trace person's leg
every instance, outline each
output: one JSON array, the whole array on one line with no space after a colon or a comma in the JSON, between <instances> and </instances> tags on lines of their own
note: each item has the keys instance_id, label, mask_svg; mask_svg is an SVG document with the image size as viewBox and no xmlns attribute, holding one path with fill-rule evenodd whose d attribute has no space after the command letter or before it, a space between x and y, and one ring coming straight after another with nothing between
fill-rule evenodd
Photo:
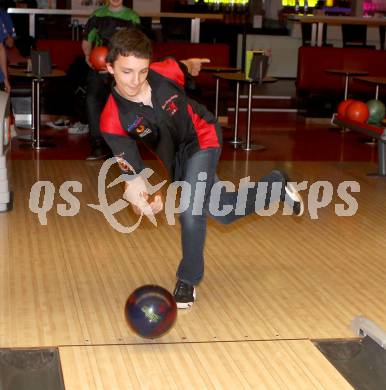
<instances>
[{"instance_id":1,"label":"person's leg","mask_svg":"<svg viewBox=\"0 0 386 390\"><path fill-rule=\"evenodd\" d=\"M211 188L214 182L216 173L215 174L220 151L219 149L209 149L196 152L187 162L183 182L187 183L190 187L190 191L186 190L181 191L180 205L180 209L184 209L180 216L182 248L183 256L177 272L177 277L181 280L192 285L197 284L202 278L204 269L203 262L203 253L206 234L207 212L207 208L206 204L209 197ZM199 183L205 183L205 188L201 190L196 189Z\"/></svg>"},{"instance_id":2,"label":"person's leg","mask_svg":"<svg viewBox=\"0 0 386 390\"><path fill-rule=\"evenodd\" d=\"M269 208L271 204L279 200L284 200L285 193L286 179L285 175L278 170L274 170L265 176L254 182L248 180L249 184L240 185L240 188L235 188L235 191L226 191L224 184L216 178L208 204L210 216L220 223L224 224L228 224L233 222L244 216L252 214L257 211Z\"/></svg>"},{"instance_id":3,"label":"person's leg","mask_svg":"<svg viewBox=\"0 0 386 390\"><path fill-rule=\"evenodd\" d=\"M222 186L216 175L217 165L221 149L208 149L197 152L187 161L183 181L188 185L181 192L180 209L184 210L180 215L182 250L182 258L177 271L178 280L174 294L179 308L187 308L193 304L195 297L195 291L194 286L200 282L204 273L204 248L206 235L207 215L211 216L221 223L230 223L244 216L251 214L256 210L267 208L270 204L279 200L292 202L292 198L288 199L288 187L285 175L281 172L276 170L272 171L257 182L244 190L225 191L221 190ZM223 215L221 211L225 206L230 206L231 211ZM217 207L212 208L212 201ZM215 191L217 186L220 191ZM242 207L238 207L240 202Z\"/></svg>"},{"instance_id":4,"label":"person's leg","mask_svg":"<svg viewBox=\"0 0 386 390\"><path fill-rule=\"evenodd\" d=\"M215 173L221 149L207 149L195 153L186 163L182 180L185 184L185 188L182 189L180 200L180 209L184 210L180 215L182 254L182 258L177 271L177 277L178 279L174 293L178 308L187 308L191 306L195 299L195 291L194 286L202 279L204 271L204 259L203 255L206 235L207 213L206 203L210 193L211 188L215 179ZM200 187L204 182L206 183L205 188ZM201 189L196 191L196 187Z\"/></svg>"},{"instance_id":5,"label":"person's leg","mask_svg":"<svg viewBox=\"0 0 386 390\"><path fill-rule=\"evenodd\" d=\"M99 124L101 114L105 105L110 92L110 76L107 74L101 74L93 70L90 70L87 81L86 107L92 148L91 155L87 158L90 160L102 159L108 156L109 150L102 137Z\"/></svg>"}]
</instances>

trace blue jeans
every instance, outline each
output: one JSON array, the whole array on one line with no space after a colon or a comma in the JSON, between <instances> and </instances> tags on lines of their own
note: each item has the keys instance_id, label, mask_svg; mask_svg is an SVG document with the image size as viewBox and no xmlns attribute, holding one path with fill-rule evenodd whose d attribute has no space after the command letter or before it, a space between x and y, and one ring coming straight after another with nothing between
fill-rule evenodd
<instances>
[{"instance_id":1,"label":"blue jeans","mask_svg":"<svg viewBox=\"0 0 386 390\"><path fill-rule=\"evenodd\" d=\"M181 191L180 205L181 211L180 217L182 246L182 258L177 271L177 277L188 284L195 285L202 279L204 272L204 260L203 256L206 234L207 219L208 215L223 224L229 224L242 217L251 214L256 210L265 208L272 202L276 201L283 195L285 179L282 173L278 171L273 171L258 181L249 190L227 191L223 188L216 174L216 170L221 150L212 148L199 151L187 160L182 181L190 184L191 191ZM221 212L226 208L227 212Z\"/></svg>"}]
</instances>

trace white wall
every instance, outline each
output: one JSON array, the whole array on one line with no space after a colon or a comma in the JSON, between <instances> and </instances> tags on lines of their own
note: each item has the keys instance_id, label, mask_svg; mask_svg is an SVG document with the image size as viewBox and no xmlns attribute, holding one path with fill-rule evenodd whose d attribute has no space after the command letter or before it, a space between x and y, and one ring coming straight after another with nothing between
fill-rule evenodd
<instances>
[{"instance_id":1,"label":"white wall","mask_svg":"<svg viewBox=\"0 0 386 390\"><path fill-rule=\"evenodd\" d=\"M138 12L146 12L159 13L161 9L161 0L133 0L133 9Z\"/></svg>"}]
</instances>

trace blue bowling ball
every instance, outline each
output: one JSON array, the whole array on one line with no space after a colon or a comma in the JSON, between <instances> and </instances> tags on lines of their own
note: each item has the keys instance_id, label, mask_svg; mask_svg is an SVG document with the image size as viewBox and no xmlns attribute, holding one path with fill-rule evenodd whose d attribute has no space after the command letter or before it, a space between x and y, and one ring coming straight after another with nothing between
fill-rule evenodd
<instances>
[{"instance_id":1,"label":"blue bowling ball","mask_svg":"<svg viewBox=\"0 0 386 390\"><path fill-rule=\"evenodd\" d=\"M141 337L148 338L158 338L167 332L173 325L177 316L177 308L175 300L172 294L161 286L155 285L144 285L133 291L128 298L125 307L125 316L128 323L132 330Z\"/></svg>"}]
</instances>

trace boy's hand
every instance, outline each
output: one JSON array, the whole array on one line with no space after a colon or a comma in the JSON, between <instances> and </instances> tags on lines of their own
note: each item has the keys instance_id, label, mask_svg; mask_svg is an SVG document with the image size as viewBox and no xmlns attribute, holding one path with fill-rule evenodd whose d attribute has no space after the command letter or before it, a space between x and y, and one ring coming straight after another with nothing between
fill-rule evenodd
<instances>
[{"instance_id":1,"label":"boy's hand","mask_svg":"<svg viewBox=\"0 0 386 390\"><path fill-rule=\"evenodd\" d=\"M142 208L138 205L131 204L133 210L135 214L140 215L143 213L144 215L148 215L149 211L151 210L152 214L155 215L162 211L163 209L164 203L161 195L160 194L156 194L150 204L148 200L150 195L146 194L146 204L144 208ZM150 210L149 209L150 206Z\"/></svg>"},{"instance_id":2,"label":"boy's hand","mask_svg":"<svg viewBox=\"0 0 386 390\"><path fill-rule=\"evenodd\" d=\"M210 63L210 59L206 58L190 58L188 59L179 61L184 64L185 64L187 68L189 73L193 76L197 76L200 72L201 70L202 64L209 63Z\"/></svg>"},{"instance_id":3,"label":"boy's hand","mask_svg":"<svg viewBox=\"0 0 386 390\"><path fill-rule=\"evenodd\" d=\"M125 182L125 190L123 198L130 202L135 213L140 215L143 214L147 216L156 214L163 210L163 202L162 198L160 194L156 194L153 199L150 203L148 202L149 198L145 181L138 175L135 179Z\"/></svg>"}]
</instances>

